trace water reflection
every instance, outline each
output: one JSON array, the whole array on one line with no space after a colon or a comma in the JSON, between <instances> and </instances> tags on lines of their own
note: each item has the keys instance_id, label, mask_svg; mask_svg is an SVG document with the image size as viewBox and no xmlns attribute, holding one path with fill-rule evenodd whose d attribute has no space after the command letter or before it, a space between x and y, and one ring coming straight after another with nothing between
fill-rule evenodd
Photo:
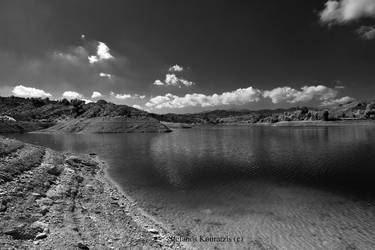
<instances>
[{"instance_id":1,"label":"water reflection","mask_svg":"<svg viewBox=\"0 0 375 250\"><path fill-rule=\"evenodd\" d=\"M111 164L109 174L121 185L137 188L148 187L174 187L188 189L221 183L239 178L253 178L258 177L270 179L282 179L287 181L316 182L341 182L348 186L369 181L374 175L372 165L375 160L375 130L373 126L344 126L338 127L290 128L285 127L215 128L198 128L187 130L177 130L172 133L164 134L94 134L84 135L76 134L70 135L36 134L12 135L28 142L44 145L60 151L71 151L81 153L96 152Z\"/></svg>"}]
</instances>

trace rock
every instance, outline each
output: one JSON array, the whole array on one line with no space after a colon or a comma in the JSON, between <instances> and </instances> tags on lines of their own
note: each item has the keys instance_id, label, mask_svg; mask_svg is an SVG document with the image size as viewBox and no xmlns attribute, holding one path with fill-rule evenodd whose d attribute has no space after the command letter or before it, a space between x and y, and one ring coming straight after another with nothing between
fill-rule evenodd
<instances>
[{"instance_id":1,"label":"rock","mask_svg":"<svg viewBox=\"0 0 375 250\"><path fill-rule=\"evenodd\" d=\"M34 221L36 222L32 223L30 227L33 229L38 229L42 232L44 232L47 228L48 230L48 224L40 221Z\"/></svg>"},{"instance_id":2,"label":"rock","mask_svg":"<svg viewBox=\"0 0 375 250\"><path fill-rule=\"evenodd\" d=\"M0 212L5 212L7 209L7 203L3 200L4 201L0 202Z\"/></svg>"},{"instance_id":3,"label":"rock","mask_svg":"<svg viewBox=\"0 0 375 250\"><path fill-rule=\"evenodd\" d=\"M22 230L24 230L22 229L26 226L24 225L26 224L23 223L19 224L11 228L9 228L3 231L4 234L13 236L13 235Z\"/></svg>"},{"instance_id":4,"label":"rock","mask_svg":"<svg viewBox=\"0 0 375 250\"><path fill-rule=\"evenodd\" d=\"M31 195L37 197L35 198L41 197L41 194L34 192L32 193L31 194Z\"/></svg>"},{"instance_id":5,"label":"rock","mask_svg":"<svg viewBox=\"0 0 375 250\"><path fill-rule=\"evenodd\" d=\"M49 206L53 204L53 200L49 198L42 198L38 200L37 199L37 203L41 205L47 205Z\"/></svg>"},{"instance_id":6,"label":"rock","mask_svg":"<svg viewBox=\"0 0 375 250\"><path fill-rule=\"evenodd\" d=\"M48 213L49 209L49 207L44 205L40 207L40 211L43 216Z\"/></svg>"},{"instance_id":7,"label":"rock","mask_svg":"<svg viewBox=\"0 0 375 250\"><path fill-rule=\"evenodd\" d=\"M47 233L41 232L43 233L38 233L35 238L35 240L43 239L47 237Z\"/></svg>"},{"instance_id":8,"label":"rock","mask_svg":"<svg viewBox=\"0 0 375 250\"><path fill-rule=\"evenodd\" d=\"M49 165L47 168L47 173L49 173L49 174L57 176L61 174L62 170L63 170L61 166L57 165Z\"/></svg>"},{"instance_id":9,"label":"rock","mask_svg":"<svg viewBox=\"0 0 375 250\"><path fill-rule=\"evenodd\" d=\"M26 226L26 224L25 224L21 223L23 224L18 224L18 225L7 229L2 232L7 235L12 236L13 239L20 240L26 240L33 239L35 235L34 235L32 231L30 232Z\"/></svg>"},{"instance_id":10,"label":"rock","mask_svg":"<svg viewBox=\"0 0 375 250\"><path fill-rule=\"evenodd\" d=\"M82 243L78 243L77 246L79 249L88 250L89 250L89 247L86 245Z\"/></svg>"},{"instance_id":11,"label":"rock","mask_svg":"<svg viewBox=\"0 0 375 250\"><path fill-rule=\"evenodd\" d=\"M149 228L148 231L149 232L153 234L159 234L159 231L153 228Z\"/></svg>"}]
</instances>

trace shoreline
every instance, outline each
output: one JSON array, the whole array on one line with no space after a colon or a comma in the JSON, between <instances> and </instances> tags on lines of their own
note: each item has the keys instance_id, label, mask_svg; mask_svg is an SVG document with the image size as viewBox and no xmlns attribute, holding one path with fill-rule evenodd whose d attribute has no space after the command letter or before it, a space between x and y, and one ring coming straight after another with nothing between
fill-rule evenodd
<instances>
[{"instance_id":1,"label":"shoreline","mask_svg":"<svg viewBox=\"0 0 375 250\"><path fill-rule=\"evenodd\" d=\"M261 122L255 123L239 122L212 124L205 124L193 126L196 127L224 127L228 126L249 127L266 126L273 127L312 127L337 126L360 125L375 125L375 120L346 120L332 121L310 120L302 121L282 121L274 123L268 123L264 122L260 123Z\"/></svg>"},{"instance_id":2,"label":"shoreline","mask_svg":"<svg viewBox=\"0 0 375 250\"><path fill-rule=\"evenodd\" d=\"M111 249L141 247L146 247L154 249L187 249L192 248L187 244L182 244L172 240L174 233L148 214L111 179L107 172L109 165L95 154L81 155L70 153L60 153L44 147L36 146L11 139L0 137L0 244L1 248L54 249ZM9 169L16 169L12 173Z\"/></svg>"}]
</instances>

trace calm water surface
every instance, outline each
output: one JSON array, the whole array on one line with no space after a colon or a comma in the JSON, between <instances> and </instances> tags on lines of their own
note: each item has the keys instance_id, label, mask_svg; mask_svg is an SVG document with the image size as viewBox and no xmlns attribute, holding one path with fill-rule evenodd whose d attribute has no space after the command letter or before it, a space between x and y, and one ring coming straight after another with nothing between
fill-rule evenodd
<instances>
[{"instance_id":1,"label":"calm water surface","mask_svg":"<svg viewBox=\"0 0 375 250\"><path fill-rule=\"evenodd\" d=\"M37 134L10 135L24 141L49 147L56 150L84 153L94 152L109 163L109 175L146 210L187 235L196 234L211 234L227 232L242 234L245 230L248 240L247 245L230 246L236 248L247 248L261 244L267 248L267 244L291 248L306 247L326 248L325 241L331 247L345 247L362 244L361 238L342 244L332 238L354 235L352 231L341 226L343 218L348 218L347 225L362 223L362 237L373 237L374 223L365 222L370 218L375 218L373 206L375 169L375 126L358 125L354 126L318 127L218 127L178 130L165 134L91 134L87 135L71 134L67 135ZM302 243L292 234L273 239L260 232L275 232L288 230L297 234L310 227L323 237L331 225L333 234L326 240L314 240L312 236L306 235L306 240ZM337 217L340 212L349 214L342 217ZM322 211L326 212L326 220Z\"/></svg>"}]
</instances>

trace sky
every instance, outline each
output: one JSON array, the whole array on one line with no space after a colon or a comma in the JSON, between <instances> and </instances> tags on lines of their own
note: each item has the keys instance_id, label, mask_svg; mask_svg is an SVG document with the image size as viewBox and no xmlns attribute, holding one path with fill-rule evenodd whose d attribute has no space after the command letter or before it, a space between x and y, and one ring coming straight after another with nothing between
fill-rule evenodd
<instances>
[{"instance_id":1,"label":"sky","mask_svg":"<svg viewBox=\"0 0 375 250\"><path fill-rule=\"evenodd\" d=\"M356 99L375 99L375 0L268 0L241 1L205 0L198 1L166 0L161 1L145 0L63 0L1 0L0 8L0 96L38 97L54 99L82 99L88 102L102 99L119 104L124 104L156 113L177 113L198 112L217 109L270 109L297 106L327 106L346 102Z\"/></svg>"}]
</instances>

